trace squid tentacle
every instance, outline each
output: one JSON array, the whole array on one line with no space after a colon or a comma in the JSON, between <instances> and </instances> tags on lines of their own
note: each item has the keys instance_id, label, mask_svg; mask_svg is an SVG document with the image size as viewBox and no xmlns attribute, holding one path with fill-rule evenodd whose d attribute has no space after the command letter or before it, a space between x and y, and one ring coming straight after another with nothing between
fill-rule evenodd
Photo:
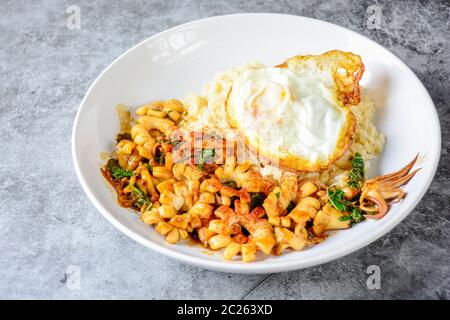
<instances>
[{"instance_id":1,"label":"squid tentacle","mask_svg":"<svg viewBox=\"0 0 450 320\"><path fill-rule=\"evenodd\" d=\"M417 154L408 164L399 170L392 173L377 177L373 178L370 180L367 181L376 181L381 182L379 181L384 181L388 180L392 178L394 179L399 177L403 177L405 175L409 172L416 162L418 158L419 154Z\"/></svg>"},{"instance_id":2,"label":"squid tentacle","mask_svg":"<svg viewBox=\"0 0 450 320\"><path fill-rule=\"evenodd\" d=\"M385 216L389 209L389 203L398 202L405 198L406 192L399 188L409 182L416 174L421 169L419 168L411 172L410 172L418 158L419 154L417 154L412 161L398 171L371 179L366 181L363 186L360 199L360 209L370 213L363 216L369 219L379 219Z\"/></svg>"}]
</instances>

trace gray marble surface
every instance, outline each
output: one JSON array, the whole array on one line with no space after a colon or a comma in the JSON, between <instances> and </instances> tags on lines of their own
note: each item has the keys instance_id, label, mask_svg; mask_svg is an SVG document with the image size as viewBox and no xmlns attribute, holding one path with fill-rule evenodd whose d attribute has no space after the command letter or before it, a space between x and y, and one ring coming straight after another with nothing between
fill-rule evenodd
<instances>
[{"instance_id":1,"label":"gray marble surface","mask_svg":"<svg viewBox=\"0 0 450 320\"><path fill-rule=\"evenodd\" d=\"M6 1L0 0L0 143L2 147L0 162L0 298L112 298L179 299L183 298L252 299L390 299L421 298L448 299L450 293L449 206L450 186L449 172L450 124L449 78L450 72L450 5L448 1L266 1L126 1ZM242 275L213 272L185 265L159 255L127 238L106 221L88 200L79 184L72 165L70 145L71 128L79 103L90 84L112 60L131 46L156 33L185 22L205 17L239 12L270 12L296 14L322 19L354 30L376 41L391 50L410 66L428 89L437 107L442 127L442 156L435 180L421 203L407 219L387 235L362 250L330 263L304 270L268 275ZM368 290L366 268L372 264L381 266L381 290ZM81 30L66 28L67 8L76 4L81 10ZM379 29L370 29L367 25L372 4L381 10ZM74 281L78 269L81 282Z\"/></svg>"}]
</instances>

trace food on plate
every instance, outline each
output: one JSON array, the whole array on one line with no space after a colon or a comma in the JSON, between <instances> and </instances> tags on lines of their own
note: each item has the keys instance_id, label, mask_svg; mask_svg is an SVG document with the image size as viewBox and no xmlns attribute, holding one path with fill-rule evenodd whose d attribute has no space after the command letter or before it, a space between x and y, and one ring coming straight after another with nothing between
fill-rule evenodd
<instances>
[{"instance_id":1,"label":"food on plate","mask_svg":"<svg viewBox=\"0 0 450 320\"><path fill-rule=\"evenodd\" d=\"M183 101L173 99L152 102L136 109L136 119L132 120L128 111L121 104L117 109L122 128L116 139L116 149L101 170L105 179L116 189L119 205L139 211L142 222L153 226L171 245L189 238L212 250L222 249L223 259L250 262L270 254L278 255L289 250L300 250L323 241L331 230L345 229L366 219L379 219L386 215L391 204L404 198L406 193L400 188L416 174L417 170L411 171L417 156L406 166L397 172L369 179L366 173L371 161L382 151L385 139L372 122L376 107L361 90L359 82L364 71L364 66L359 55L335 50L316 56L297 56L276 67L269 67L256 63L236 68L217 75L201 95L190 95Z\"/></svg>"},{"instance_id":2,"label":"food on plate","mask_svg":"<svg viewBox=\"0 0 450 320\"><path fill-rule=\"evenodd\" d=\"M360 93L359 80L363 74L364 66L359 56L341 51L331 51L322 55L314 56L297 56L276 67L265 67L243 71L234 81L226 103L227 119L231 126L238 129L240 134L244 137L247 146L271 162L283 168L298 171L316 171L325 169L339 159L347 150L352 142L355 128L355 118L349 107L350 104L358 105L360 101Z\"/></svg>"}]
</instances>

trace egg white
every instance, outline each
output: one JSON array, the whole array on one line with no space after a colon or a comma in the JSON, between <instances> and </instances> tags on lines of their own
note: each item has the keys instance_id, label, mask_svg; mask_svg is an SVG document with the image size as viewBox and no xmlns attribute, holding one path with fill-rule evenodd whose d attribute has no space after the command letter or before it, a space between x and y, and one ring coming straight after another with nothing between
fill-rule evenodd
<instances>
[{"instance_id":1,"label":"egg white","mask_svg":"<svg viewBox=\"0 0 450 320\"><path fill-rule=\"evenodd\" d=\"M227 101L227 116L231 126L239 129L245 137L249 147L256 150L262 155L277 165L278 161L287 158L296 158L297 165L293 165L291 169L308 171L318 167L326 166L331 158L336 154L341 147L338 142L343 133L345 128L349 126L348 117L349 110L343 106L338 97L332 74L319 68L310 67L303 70L294 70L290 68L267 67L244 71L235 79Z\"/></svg>"}]
</instances>

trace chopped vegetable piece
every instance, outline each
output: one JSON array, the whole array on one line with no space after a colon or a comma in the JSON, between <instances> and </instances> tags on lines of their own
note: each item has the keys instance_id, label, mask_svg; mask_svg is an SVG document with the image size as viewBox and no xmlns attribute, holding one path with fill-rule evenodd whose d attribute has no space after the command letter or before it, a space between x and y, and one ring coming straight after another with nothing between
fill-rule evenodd
<instances>
[{"instance_id":1,"label":"chopped vegetable piece","mask_svg":"<svg viewBox=\"0 0 450 320\"><path fill-rule=\"evenodd\" d=\"M363 216L363 212L360 208L356 207L352 207L350 211L350 215L346 215L339 218L340 221L351 221L355 223L361 222L361 221L365 220L365 217Z\"/></svg>"},{"instance_id":2,"label":"chopped vegetable piece","mask_svg":"<svg viewBox=\"0 0 450 320\"><path fill-rule=\"evenodd\" d=\"M201 170L202 169L207 160L208 161L214 158L215 154L215 149L213 148L211 149L203 149L200 155L200 157L198 166Z\"/></svg>"},{"instance_id":3,"label":"chopped vegetable piece","mask_svg":"<svg viewBox=\"0 0 450 320\"><path fill-rule=\"evenodd\" d=\"M156 150L154 159L158 164L163 165L165 164L165 157L163 152L158 148Z\"/></svg>"},{"instance_id":4,"label":"chopped vegetable piece","mask_svg":"<svg viewBox=\"0 0 450 320\"><path fill-rule=\"evenodd\" d=\"M348 184L349 186L354 188L361 189L365 179L365 171L364 162L360 154L356 152L352 160L352 168L348 176L349 180L348 179Z\"/></svg>"},{"instance_id":5,"label":"chopped vegetable piece","mask_svg":"<svg viewBox=\"0 0 450 320\"><path fill-rule=\"evenodd\" d=\"M112 176L116 179L121 179L125 177L130 177L134 176L134 173L125 169L119 168L117 168L111 172Z\"/></svg>"},{"instance_id":6,"label":"chopped vegetable piece","mask_svg":"<svg viewBox=\"0 0 450 320\"><path fill-rule=\"evenodd\" d=\"M265 197L264 193L255 193L251 192L250 195L250 211L259 206L263 206L262 205L264 201Z\"/></svg>"},{"instance_id":7,"label":"chopped vegetable piece","mask_svg":"<svg viewBox=\"0 0 450 320\"><path fill-rule=\"evenodd\" d=\"M236 182L232 181L229 181L222 184L225 186L227 186L234 189L238 189Z\"/></svg>"},{"instance_id":8,"label":"chopped vegetable piece","mask_svg":"<svg viewBox=\"0 0 450 320\"><path fill-rule=\"evenodd\" d=\"M144 207L147 209L152 204L150 200L146 194L141 190L138 187L132 186L132 197L134 201L134 205L140 209L140 208Z\"/></svg>"},{"instance_id":9,"label":"chopped vegetable piece","mask_svg":"<svg viewBox=\"0 0 450 320\"><path fill-rule=\"evenodd\" d=\"M119 163L117 159L112 158L110 159L109 159L106 165L106 167L110 173L113 169L117 168L121 168L120 167Z\"/></svg>"},{"instance_id":10,"label":"chopped vegetable piece","mask_svg":"<svg viewBox=\"0 0 450 320\"><path fill-rule=\"evenodd\" d=\"M286 209L287 213L290 213L295 207L296 206L294 202L291 201L288 205Z\"/></svg>"},{"instance_id":11,"label":"chopped vegetable piece","mask_svg":"<svg viewBox=\"0 0 450 320\"><path fill-rule=\"evenodd\" d=\"M121 168L117 160L115 159L110 159L107 164L107 168L110 172L114 179L118 179L119 180L125 177L129 177L134 176L134 173L125 169Z\"/></svg>"},{"instance_id":12,"label":"chopped vegetable piece","mask_svg":"<svg viewBox=\"0 0 450 320\"><path fill-rule=\"evenodd\" d=\"M344 193L341 189L333 188L329 187L327 191L328 197L330 201L330 202L336 209L340 211L344 211L346 210L346 206L344 198Z\"/></svg>"},{"instance_id":13,"label":"chopped vegetable piece","mask_svg":"<svg viewBox=\"0 0 450 320\"><path fill-rule=\"evenodd\" d=\"M327 194L331 204L339 211L345 211L349 212L349 215L346 215L339 218L340 221L351 221L357 223L362 221L366 218L363 215L364 211L354 204L345 200L343 191L337 188L328 188Z\"/></svg>"},{"instance_id":14,"label":"chopped vegetable piece","mask_svg":"<svg viewBox=\"0 0 450 320\"><path fill-rule=\"evenodd\" d=\"M116 142L118 143L123 140L127 140L132 141L132 138L130 133L121 133L117 134L116 138Z\"/></svg>"},{"instance_id":15,"label":"chopped vegetable piece","mask_svg":"<svg viewBox=\"0 0 450 320\"><path fill-rule=\"evenodd\" d=\"M364 212L359 208L357 207L353 207L350 212L351 218L352 216L352 221L357 223L362 221L366 219L365 218L363 215Z\"/></svg>"}]
</instances>

